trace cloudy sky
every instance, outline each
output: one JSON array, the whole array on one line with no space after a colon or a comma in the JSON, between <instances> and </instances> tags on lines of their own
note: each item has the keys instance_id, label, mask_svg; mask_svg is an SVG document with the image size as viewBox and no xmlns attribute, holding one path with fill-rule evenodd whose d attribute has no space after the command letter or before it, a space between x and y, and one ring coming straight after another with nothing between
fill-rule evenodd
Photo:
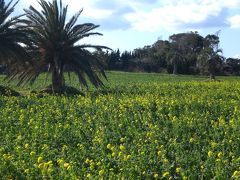
<instances>
[{"instance_id":1,"label":"cloudy sky","mask_svg":"<svg viewBox=\"0 0 240 180\"><path fill-rule=\"evenodd\" d=\"M240 0L63 0L64 4L69 4L69 15L72 15L80 9L84 9L80 18L79 19L79 23L91 22L100 25L97 31L103 33L104 36L90 38L85 40L95 44L106 45L114 49L120 48L121 51L126 50L130 50L152 44L159 39L167 40L169 36L175 33L191 31L198 31L202 36L206 36L208 34L213 34L219 30L221 30L220 37L221 43L220 45L223 51L225 57L231 57L240 56ZM20 2L17 6L17 12L20 13L22 8L27 8L30 4L38 8L37 0L20 0Z\"/></svg>"}]
</instances>

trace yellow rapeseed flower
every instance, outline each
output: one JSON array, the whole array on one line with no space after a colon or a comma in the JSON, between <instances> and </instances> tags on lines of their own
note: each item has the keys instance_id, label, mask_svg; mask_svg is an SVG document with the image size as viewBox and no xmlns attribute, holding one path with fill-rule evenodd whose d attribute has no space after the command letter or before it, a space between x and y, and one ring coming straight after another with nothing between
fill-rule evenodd
<instances>
[{"instance_id":1,"label":"yellow rapeseed flower","mask_svg":"<svg viewBox=\"0 0 240 180\"><path fill-rule=\"evenodd\" d=\"M169 172L165 172L165 174L164 172L162 176L165 177L169 176Z\"/></svg>"},{"instance_id":2,"label":"yellow rapeseed flower","mask_svg":"<svg viewBox=\"0 0 240 180\"><path fill-rule=\"evenodd\" d=\"M71 165L68 163L64 163L63 167L64 165L64 168L68 169L67 168Z\"/></svg>"},{"instance_id":3,"label":"yellow rapeseed flower","mask_svg":"<svg viewBox=\"0 0 240 180\"><path fill-rule=\"evenodd\" d=\"M102 170L100 170L99 173L100 176L103 175L104 171Z\"/></svg>"},{"instance_id":4,"label":"yellow rapeseed flower","mask_svg":"<svg viewBox=\"0 0 240 180\"><path fill-rule=\"evenodd\" d=\"M176 169L176 173L180 173L181 172L181 168L179 167L177 168Z\"/></svg>"},{"instance_id":5,"label":"yellow rapeseed flower","mask_svg":"<svg viewBox=\"0 0 240 180\"><path fill-rule=\"evenodd\" d=\"M71 168L70 164L67 168L67 170L70 170Z\"/></svg>"},{"instance_id":6,"label":"yellow rapeseed flower","mask_svg":"<svg viewBox=\"0 0 240 180\"><path fill-rule=\"evenodd\" d=\"M5 159L8 159L8 154L3 154L3 158Z\"/></svg>"},{"instance_id":7,"label":"yellow rapeseed flower","mask_svg":"<svg viewBox=\"0 0 240 180\"><path fill-rule=\"evenodd\" d=\"M121 138L120 141L120 142L124 142L125 140L125 138Z\"/></svg>"},{"instance_id":8,"label":"yellow rapeseed flower","mask_svg":"<svg viewBox=\"0 0 240 180\"><path fill-rule=\"evenodd\" d=\"M240 171L234 171L233 176L232 174L232 178L236 179L240 178Z\"/></svg>"},{"instance_id":9,"label":"yellow rapeseed flower","mask_svg":"<svg viewBox=\"0 0 240 180\"><path fill-rule=\"evenodd\" d=\"M120 146L120 150L123 151L125 149L124 145L121 144Z\"/></svg>"},{"instance_id":10,"label":"yellow rapeseed flower","mask_svg":"<svg viewBox=\"0 0 240 180\"><path fill-rule=\"evenodd\" d=\"M87 158L85 161L86 164L89 164L90 162L91 161Z\"/></svg>"},{"instance_id":11,"label":"yellow rapeseed flower","mask_svg":"<svg viewBox=\"0 0 240 180\"><path fill-rule=\"evenodd\" d=\"M108 144L107 147L109 149L111 149L112 145L110 144Z\"/></svg>"},{"instance_id":12,"label":"yellow rapeseed flower","mask_svg":"<svg viewBox=\"0 0 240 180\"><path fill-rule=\"evenodd\" d=\"M212 157L213 156L213 152L212 151L208 151L208 157Z\"/></svg>"},{"instance_id":13,"label":"yellow rapeseed flower","mask_svg":"<svg viewBox=\"0 0 240 180\"><path fill-rule=\"evenodd\" d=\"M32 151L30 152L30 156L35 156L36 154L36 152Z\"/></svg>"},{"instance_id":14,"label":"yellow rapeseed flower","mask_svg":"<svg viewBox=\"0 0 240 180\"><path fill-rule=\"evenodd\" d=\"M119 157L122 156L122 152L119 152L118 155Z\"/></svg>"},{"instance_id":15,"label":"yellow rapeseed flower","mask_svg":"<svg viewBox=\"0 0 240 180\"><path fill-rule=\"evenodd\" d=\"M213 141L210 142L212 143L210 143L213 149L214 148L217 146L217 143Z\"/></svg>"},{"instance_id":16,"label":"yellow rapeseed flower","mask_svg":"<svg viewBox=\"0 0 240 180\"><path fill-rule=\"evenodd\" d=\"M52 165L54 163L52 161L48 161L47 163L48 165Z\"/></svg>"},{"instance_id":17,"label":"yellow rapeseed flower","mask_svg":"<svg viewBox=\"0 0 240 180\"><path fill-rule=\"evenodd\" d=\"M218 158L221 158L223 155L223 153L221 152L218 153Z\"/></svg>"},{"instance_id":18,"label":"yellow rapeseed flower","mask_svg":"<svg viewBox=\"0 0 240 180\"><path fill-rule=\"evenodd\" d=\"M44 167L44 163L40 163L38 166L39 169L42 169Z\"/></svg>"},{"instance_id":19,"label":"yellow rapeseed flower","mask_svg":"<svg viewBox=\"0 0 240 180\"><path fill-rule=\"evenodd\" d=\"M58 159L57 162L59 165L63 163L65 161L62 159Z\"/></svg>"},{"instance_id":20,"label":"yellow rapeseed flower","mask_svg":"<svg viewBox=\"0 0 240 180\"><path fill-rule=\"evenodd\" d=\"M111 146L110 150L113 151L115 150L115 147L113 146Z\"/></svg>"},{"instance_id":21,"label":"yellow rapeseed flower","mask_svg":"<svg viewBox=\"0 0 240 180\"><path fill-rule=\"evenodd\" d=\"M43 157L39 156L41 157L38 157L37 162L40 163L43 161Z\"/></svg>"},{"instance_id":22,"label":"yellow rapeseed flower","mask_svg":"<svg viewBox=\"0 0 240 180\"><path fill-rule=\"evenodd\" d=\"M25 149L28 149L29 148L29 144L28 143L24 145Z\"/></svg>"}]
</instances>

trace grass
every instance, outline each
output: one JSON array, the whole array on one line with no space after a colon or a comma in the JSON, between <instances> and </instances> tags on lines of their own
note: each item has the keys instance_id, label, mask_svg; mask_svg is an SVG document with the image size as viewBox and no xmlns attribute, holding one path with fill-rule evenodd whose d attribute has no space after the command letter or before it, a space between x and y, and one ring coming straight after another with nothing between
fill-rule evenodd
<instances>
[{"instance_id":1,"label":"grass","mask_svg":"<svg viewBox=\"0 0 240 180\"><path fill-rule=\"evenodd\" d=\"M130 85L142 83L140 84L162 83L169 83L167 82L176 83L180 82L199 81L204 81L208 79L208 77L206 76L183 75L171 75L167 74L149 73L134 73L124 72L112 71L108 71L107 73L106 71L107 79L107 80L103 79L104 83L107 88L114 88L127 85L132 84ZM4 81L5 76L4 75L0 75L0 83L4 86L6 86L15 90L19 92L24 95L28 94L32 91L40 91L46 87L50 84L51 84L50 80L50 76L46 79L47 75L45 74L41 74L33 85L17 86L17 82L15 81L9 83L6 81ZM88 91L87 89L82 87L78 84L77 78L73 73L70 81L69 79L67 73L65 77L66 79L66 84L75 88L79 89L79 88L84 92ZM221 81L222 80L240 80L240 77L236 76L218 76L217 79ZM95 91L95 88L90 85L89 89L92 91Z\"/></svg>"}]
</instances>

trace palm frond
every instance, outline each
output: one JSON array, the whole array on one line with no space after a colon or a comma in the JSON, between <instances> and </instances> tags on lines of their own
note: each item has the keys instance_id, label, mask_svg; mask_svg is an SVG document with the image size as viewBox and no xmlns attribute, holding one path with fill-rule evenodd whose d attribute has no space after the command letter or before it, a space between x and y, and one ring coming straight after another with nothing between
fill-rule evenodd
<instances>
[{"instance_id":1,"label":"palm frond","mask_svg":"<svg viewBox=\"0 0 240 180\"><path fill-rule=\"evenodd\" d=\"M29 60L29 56L27 51L26 50L25 46L29 43L28 35L29 31L26 26L26 20L21 19L19 19L25 15L20 15L12 17L9 16L13 13L15 7L18 2L17 0L14 4L12 0L7 4L6 5L4 0L0 0L0 62L1 64L5 64L10 69L16 69Z\"/></svg>"}]
</instances>

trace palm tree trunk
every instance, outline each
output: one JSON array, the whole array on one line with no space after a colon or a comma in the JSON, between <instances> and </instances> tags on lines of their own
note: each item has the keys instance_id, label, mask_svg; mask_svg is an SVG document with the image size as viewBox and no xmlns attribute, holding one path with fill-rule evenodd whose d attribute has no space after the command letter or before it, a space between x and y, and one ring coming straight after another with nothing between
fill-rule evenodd
<instances>
[{"instance_id":1,"label":"palm tree trunk","mask_svg":"<svg viewBox=\"0 0 240 180\"><path fill-rule=\"evenodd\" d=\"M60 68L56 68L56 66L53 66L52 71L52 88L53 92L59 92L63 89L64 85L63 67L63 66L58 67Z\"/></svg>"}]
</instances>

